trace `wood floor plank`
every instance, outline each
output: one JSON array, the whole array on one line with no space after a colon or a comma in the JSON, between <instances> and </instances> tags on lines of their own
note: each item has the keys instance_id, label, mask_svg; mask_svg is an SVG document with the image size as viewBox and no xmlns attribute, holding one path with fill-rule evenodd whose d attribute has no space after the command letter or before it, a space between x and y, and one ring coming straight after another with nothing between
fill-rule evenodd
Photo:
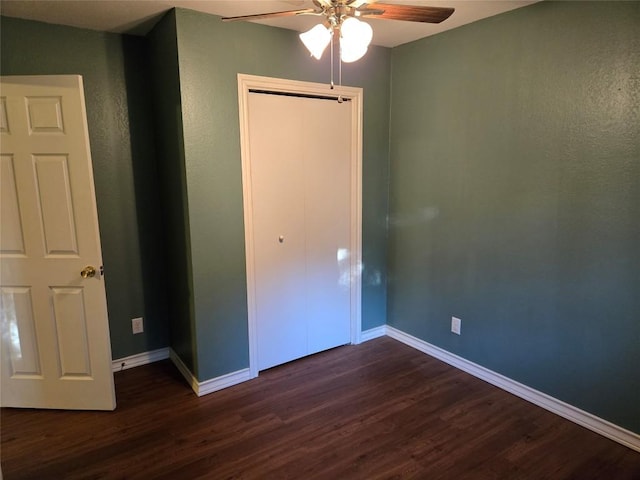
<instances>
[{"instance_id":1,"label":"wood floor plank","mask_svg":"<svg viewBox=\"0 0 640 480\"><path fill-rule=\"evenodd\" d=\"M118 408L113 412L79 412L7 409L1 411L1 460L4 479L339 479L640 479L640 454L598 435L387 337L356 346L341 347L263 372L257 379L199 398L194 395L169 360L115 373Z\"/></svg>"}]
</instances>

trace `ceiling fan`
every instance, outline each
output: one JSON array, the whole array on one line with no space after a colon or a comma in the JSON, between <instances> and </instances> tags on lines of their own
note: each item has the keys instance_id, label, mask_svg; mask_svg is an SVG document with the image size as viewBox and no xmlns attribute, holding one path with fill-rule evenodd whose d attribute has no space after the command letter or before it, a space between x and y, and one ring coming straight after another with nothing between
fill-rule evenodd
<instances>
[{"instance_id":1,"label":"ceiling fan","mask_svg":"<svg viewBox=\"0 0 640 480\"><path fill-rule=\"evenodd\" d=\"M362 58L366 52L371 41L373 32L370 25L358 19L367 18L385 19L429 23L439 23L447 19L454 12L454 8L389 4L379 3L374 0L312 0L315 7L296 10L221 18L225 21L252 20L303 15L314 15L322 18L322 22L306 32L300 34L300 38L310 52L318 60L330 42L332 46L331 51L333 56L333 38L336 33L340 46L340 62L352 62Z\"/></svg>"}]
</instances>

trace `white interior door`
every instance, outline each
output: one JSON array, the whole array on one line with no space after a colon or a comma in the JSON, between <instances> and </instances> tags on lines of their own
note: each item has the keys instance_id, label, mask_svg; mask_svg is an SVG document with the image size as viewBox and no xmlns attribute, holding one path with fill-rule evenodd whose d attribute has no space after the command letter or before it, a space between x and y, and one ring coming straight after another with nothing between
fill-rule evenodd
<instances>
[{"instance_id":1,"label":"white interior door","mask_svg":"<svg viewBox=\"0 0 640 480\"><path fill-rule=\"evenodd\" d=\"M82 80L80 76L33 76L29 77L2 77L0 87L1 171L1 208L2 224L0 232L2 357L1 355L1 406L43 408L112 410L116 408L104 282L100 271L102 263ZM80 273L89 265L95 268L95 275L83 278Z\"/></svg>"},{"instance_id":2,"label":"white interior door","mask_svg":"<svg viewBox=\"0 0 640 480\"><path fill-rule=\"evenodd\" d=\"M351 206L350 202L352 137L351 105L333 100L255 93L250 93L248 100L248 121L251 174L252 217L258 369L262 370L314 353L350 342L351 322L350 285Z\"/></svg>"}]
</instances>

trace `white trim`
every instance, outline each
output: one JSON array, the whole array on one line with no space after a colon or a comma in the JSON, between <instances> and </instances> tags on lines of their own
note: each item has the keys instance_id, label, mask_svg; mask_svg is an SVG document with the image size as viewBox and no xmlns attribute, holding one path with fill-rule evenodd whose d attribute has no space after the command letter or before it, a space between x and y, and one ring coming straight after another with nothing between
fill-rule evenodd
<instances>
[{"instance_id":1,"label":"white trim","mask_svg":"<svg viewBox=\"0 0 640 480\"><path fill-rule=\"evenodd\" d=\"M640 452L640 435L630 431L555 398L472 362L392 327L387 325L386 332L388 336L453 366L502 389L597 433L632 449Z\"/></svg>"},{"instance_id":2,"label":"white trim","mask_svg":"<svg viewBox=\"0 0 640 480\"><path fill-rule=\"evenodd\" d=\"M198 382L191 372L178 355L170 348L170 358L176 367L196 394L198 394Z\"/></svg>"},{"instance_id":3,"label":"white trim","mask_svg":"<svg viewBox=\"0 0 640 480\"><path fill-rule=\"evenodd\" d=\"M547 410L619 443L640 452L640 435L630 431L564 402L479 365L388 325L384 325L361 332L360 341L365 342L386 335L472 375ZM202 396L249 380L253 377L249 368L244 369L201 382L197 380L175 352L167 347L114 360L111 365L114 372L131 368L170 358L197 396Z\"/></svg>"},{"instance_id":4,"label":"white trim","mask_svg":"<svg viewBox=\"0 0 640 480\"><path fill-rule=\"evenodd\" d=\"M361 333L362 325L361 318L362 272L363 268L362 257L362 179L363 147L363 88L357 88L352 89L340 86L336 93L345 96L351 96L352 112L352 141L351 164L351 236L351 242L350 246L351 252L351 271L356 280L351 282L351 343L358 345L361 341Z\"/></svg>"},{"instance_id":5,"label":"white trim","mask_svg":"<svg viewBox=\"0 0 640 480\"><path fill-rule=\"evenodd\" d=\"M248 368L233 372L211 379L200 382L196 379L177 354L171 348L170 353L170 358L176 367L180 372L198 397L247 381L251 379Z\"/></svg>"},{"instance_id":6,"label":"white trim","mask_svg":"<svg viewBox=\"0 0 640 480\"><path fill-rule=\"evenodd\" d=\"M169 358L169 348L162 348L155 350L141 353L113 360L112 363L112 371L116 372L144 365Z\"/></svg>"},{"instance_id":7,"label":"white trim","mask_svg":"<svg viewBox=\"0 0 640 480\"><path fill-rule=\"evenodd\" d=\"M360 337L361 342L364 342L387 335L387 325L383 325L364 331L362 331Z\"/></svg>"},{"instance_id":8,"label":"white trim","mask_svg":"<svg viewBox=\"0 0 640 480\"><path fill-rule=\"evenodd\" d=\"M252 206L250 151L248 133L248 97L250 89L327 96L340 96L350 99L352 111L351 194L350 204L351 216L350 248L351 252L351 272L357 272L355 279L351 284L350 301L351 317L350 340L352 344L360 344L361 318L361 285L362 255L362 139L363 113L363 88L336 86L332 89L326 84L313 83L242 74L238 74L238 93L242 174L247 286L249 357L249 366L250 378L258 377L257 326L256 322L257 314L255 284L253 230L252 220L253 216Z\"/></svg>"},{"instance_id":9,"label":"white trim","mask_svg":"<svg viewBox=\"0 0 640 480\"><path fill-rule=\"evenodd\" d=\"M229 373L221 376L198 383L198 391L196 392L199 397L226 388L242 383L251 379L249 367L248 368Z\"/></svg>"}]
</instances>

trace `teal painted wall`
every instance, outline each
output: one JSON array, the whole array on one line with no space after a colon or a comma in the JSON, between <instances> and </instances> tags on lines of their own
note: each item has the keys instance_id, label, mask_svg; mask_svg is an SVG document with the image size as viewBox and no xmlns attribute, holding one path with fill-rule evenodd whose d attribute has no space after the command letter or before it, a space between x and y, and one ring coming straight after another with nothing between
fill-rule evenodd
<instances>
[{"instance_id":1,"label":"teal painted wall","mask_svg":"<svg viewBox=\"0 0 640 480\"><path fill-rule=\"evenodd\" d=\"M182 111L175 14L172 10L161 19L147 36L153 83L154 111L161 206L164 214L163 231L167 253L166 262L166 276L169 295L167 297L171 347L179 356L188 368L197 375L195 318L193 307L190 235L183 136Z\"/></svg>"},{"instance_id":2,"label":"teal painted wall","mask_svg":"<svg viewBox=\"0 0 640 480\"><path fill-rule=\"evenodd\" d=\"M392 56L391 162L389 254L388 323L424 340L640 434L640 54L640 4L636 2L543 2L393 49ZM450 316L462 318L462 336L450 333Z\"/></svg>"},{"instance_id":3,"label":"teal painted wall","mask_svg":"<svg viewBox=\"0 0 640 480\"><path fill-rule=\"evenodd\" d=\"M167 346L168 339L163 268L164 250L159 227L161 212L157 209L158 197L155 187L155 150L152 130L149 126L152 121L144 38L103 33L30 21L1 17L0 48L0 68L3 75L79 74L83 77L102 246L113 358L118 358ZM145 333L133 336L131 330L131 317L145 317Z\"/></svg>"},{"instance_id":4,"label":"teal painted wall","mask_svg":"<svg viewBox=\"0 0 640 480\"><path fill-rule=\"evenodd\" d=\"M364 87L363 330L387 323L416 336L636 432L640 432L640 221L640 60L640 4L629 2L544 2L394 49L372 48L363 61L345 67L345 84ZM145 39L1 17L1 74L83 74L109 305L113 357L117 358L170 345L174 349L201 381L248 366L246 300L236 76L238 72L319 82L328 81L328 60L317 62L306 56L293 32L251 24L222 24L217 17L181 10L169 13ZM145 315L145 335L131 336L130 318ZM463 318L462 337L449 333L451 315ZM387 253L387 209L389 213L389 249Z\"/></svg>"},{"instance_id":5,"label":"teal painted wall","mask_svg":"<svg viewBox=\"0 0 640 480\"><path fill-rule=\"evenodd\" d=\"M248 367L248 342L245 262L237 88L237 73L243 73L318 82L329 82L329 61L316 62L305 53L295 32L248 23L222 23L218 17L179 9L176 14L179 66L182 101L187 192L190 231L197 355L197 378L203 380ZM363 216L363 259L365 266L363 281L363 329L385 324L386 300L386 231L388 164L388 129L390 53L389 49L373 47L362 61L344 69L344 84L364 87Z\"/></svg>"}]
</instances>

